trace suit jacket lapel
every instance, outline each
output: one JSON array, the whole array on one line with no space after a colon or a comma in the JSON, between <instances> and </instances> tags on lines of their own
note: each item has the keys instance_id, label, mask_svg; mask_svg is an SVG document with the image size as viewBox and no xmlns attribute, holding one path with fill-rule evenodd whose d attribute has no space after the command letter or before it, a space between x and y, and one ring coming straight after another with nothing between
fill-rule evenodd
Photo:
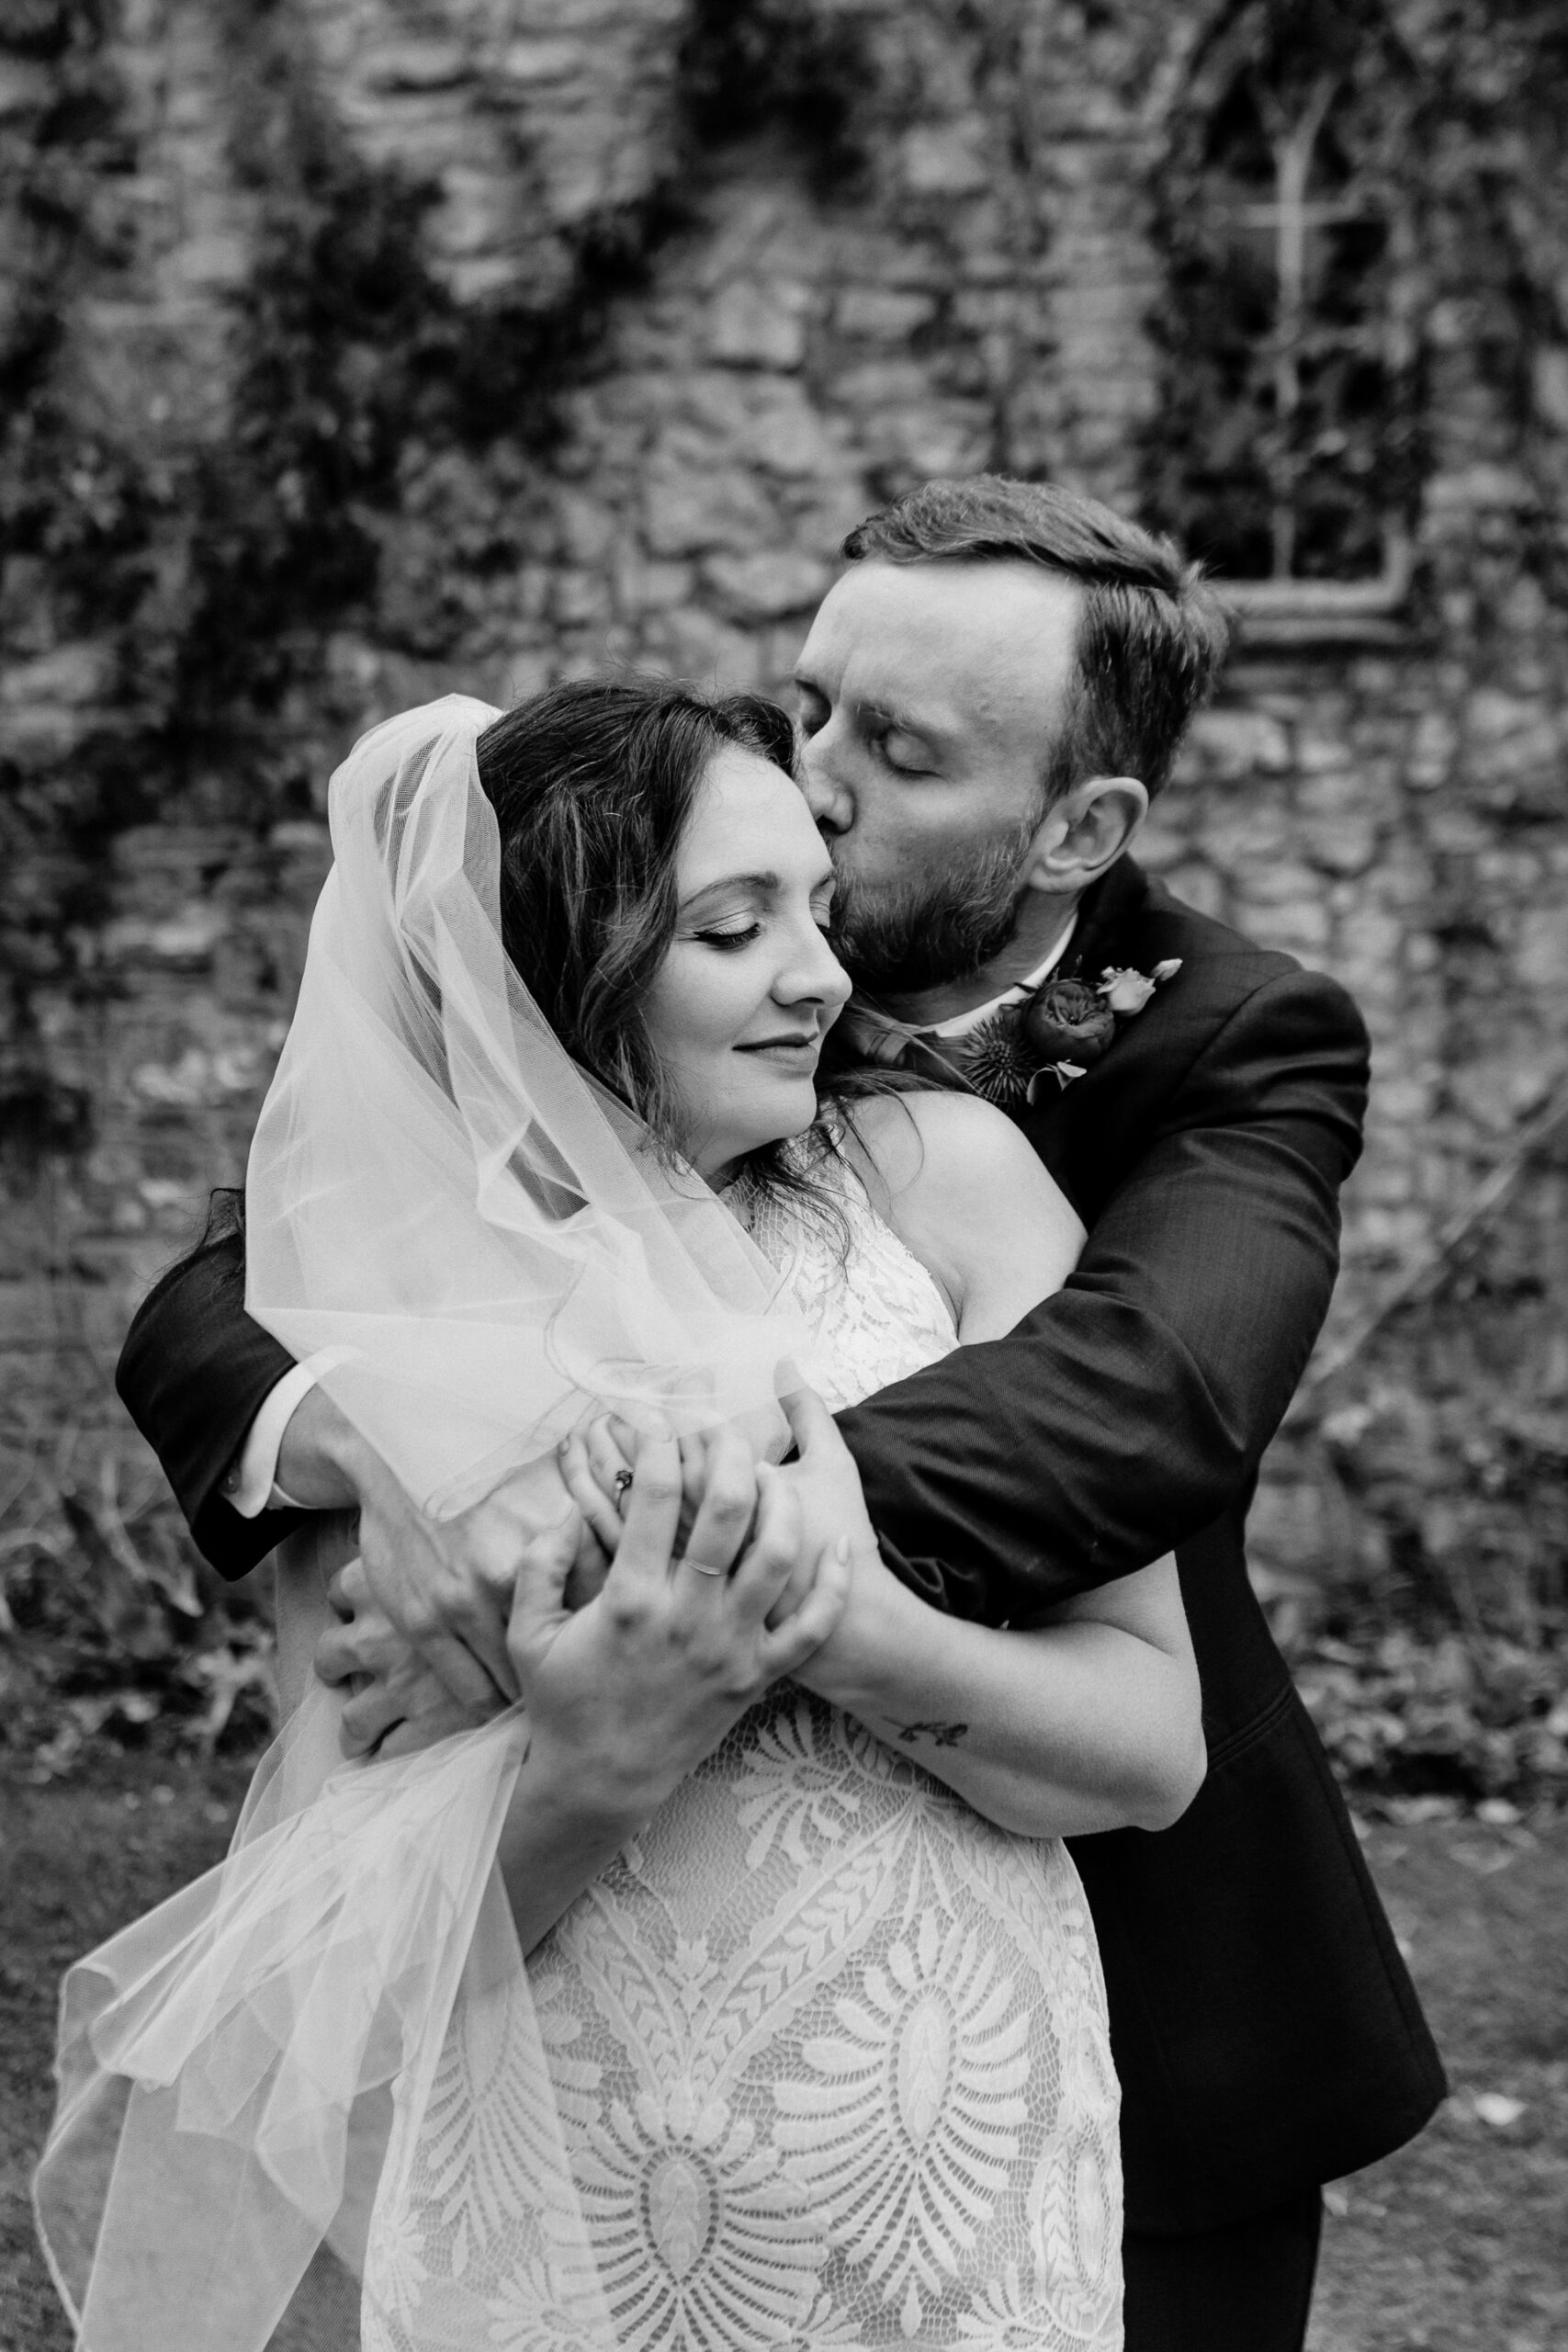
<instances>
[{"instance_id":1,"label":"suit jacket lapel","mask_svg":"<svg viewBox=\"0 0 1568 2352\"><path fill-rule=\"evenodd\" d=\"M1133 860L1123 857L1081 902L1077 928L1061 968L1062 976L1095 984L1106 968L1137 963L1129 934L1149 899L1149 880ZM1017 1114L1021 1126L1044 1163L1083 1214L1072 1143L1102 1063Z\"/></svg>"}]
</instances>

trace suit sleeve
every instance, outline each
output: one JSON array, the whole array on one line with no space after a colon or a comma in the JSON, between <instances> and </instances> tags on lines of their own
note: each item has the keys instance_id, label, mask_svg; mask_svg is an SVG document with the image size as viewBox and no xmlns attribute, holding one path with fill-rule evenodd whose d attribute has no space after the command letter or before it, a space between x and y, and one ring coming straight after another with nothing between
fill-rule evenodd
<instances>
[{"instance_id":1,"label":"suit sleeve","mask_svg":"<svg viewBox=\"0 0 1568 2352\"><path fill-rule=\"evenodd\" d=\"M225 1501L220 1486L264 1399L295 1363L286 1349L243 1311L245 1270L243 1229L236 1220L170 1270L147 1295L133 1321L117 1366L116 1387L133 1420L157 1454L199 1549L220 1574L231 1579L243 1576L310 1514L270 1510L244 1520Z\"/></svg>"},{"instance_id":2,"label":"suit sleeve","mask_svg":"<svg viewBox=\"0 0 1568 2352\"><path fill-rule=\"evenodd\" d=\"M1022 1622L1063 1599L1138 1569L1213 1521L1255 1470L1296 1387L1326 1311L1337 1269L1338 1190L1359 1156L1369 1060L1365 1030L1348 995L1323 977L1292 970L1259 985L1210 1039L1151 1125L1147 1144L1094 1219L1082 1259L1066 1286L1002 1340L966 1347L840 1416L888 1563L933 1604L982 1623Z\"/></svg>"}]
</instances>

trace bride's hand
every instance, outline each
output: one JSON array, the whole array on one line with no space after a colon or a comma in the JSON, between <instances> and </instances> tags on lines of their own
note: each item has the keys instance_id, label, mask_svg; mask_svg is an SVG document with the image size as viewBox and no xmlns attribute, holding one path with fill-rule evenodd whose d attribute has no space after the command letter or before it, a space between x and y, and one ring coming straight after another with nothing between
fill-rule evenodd
<instances>
[{"instance_id":1,"label":"bride's hand","mask_svg":"<svg viewBox=\"0 0 1568 2352\"><path fill-rule=\"evenodd\" d=\"M618 1547L639 1449L637 1429L617 1416L604 1412L563 1442L558 1453L562 1477L605 1566ZM683 1547L706 1486L708 1440L694 1437L679 1440L683 1499L676 1548ZM573 1579L581 1599L592 1598L592 1592L582 1589L581 1569ZM572 1603L572 1588L569 1587L569 1604Z\"/></svg>"},{"instance_id":2,"label":"bride's hand","mask_svg":"<svg viewBox=\"0 0 1568 2352\"><path fill-rule=\"evenodd\" d=\"M775 1627L801 1606L812 1588L818 1556L843 1533L863 1552L875 1548L856 1468L823 1401L805 1386L781 1399L801 1459L784 1465L787 1482L795 1488L810 1516L799 1558L770 1619ZM636 1429L617 1416L604 1413L565 1441L558 1451L561 1473L572 1499L583 1517L592 1547L607 1564L618 1546L639 1445ZM708 1452L713 1437L680 1440L683 1498L677 1548L682 1546L705 1487ZM569 1606L591 1595L580 1567L569 1588Z\"/></svg>"},{"instance_id":3,"label":"bride's hand","mask_svg":"<svg viewBox=\"0 0 1568 2352\"><path fill-rule=\"evenodd\" d=\"M565 1607L565 1587L585 1522L577 1509L526 1547L507 1640L529 1714L534 1757L580 1785L586 1778L609 1809L652 1809L721 1741L733 1724L776 1679L795 1672L830 1634L848 1597L848 1558L835 1544L819 1563L811 1594L786 1623L767 1623L795 1564L801 1537L799 1509L779 1474L765 1464L754 1469L744 1440L726 1431L708 1447L702 1496L683 1550L676 1551L684 1493L681 1451L670 1439L643 1439L614 1559L599 1596L574 1613Z\"/></svg>"}]
</instances>

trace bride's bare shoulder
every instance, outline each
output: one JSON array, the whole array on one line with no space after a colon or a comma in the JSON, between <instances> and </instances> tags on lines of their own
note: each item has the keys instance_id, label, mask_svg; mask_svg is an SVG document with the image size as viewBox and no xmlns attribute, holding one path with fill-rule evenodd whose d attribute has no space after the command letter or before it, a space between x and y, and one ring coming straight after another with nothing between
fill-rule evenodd
<instances>
[{"instance_id":1,"label":"bride's bare shoulder","mask_svg":"<svg viewBox=\"0 0 1568 2352\"><path fill-rule=\"evenodd\" d=\"M878 1212L953 1295L967 1304L959 1324L965 1340L1004 1330L1064 1281L1083 1245L1084 1227L1061 1190L1010 1118L977 1096L932 1090L870 1096L846 1106L845 1150L868 1189Z\"/></svg>"},{"instance_id":2,"label":"bride's bare shoulder","mask_svg":"<svg viewBox=\"0 0 1568 2352\"><path fill-rule=\"evenodd\" d=\"M1028 1167L1051 1182L1023 1136L1006 1114L976 1095L958 1091L913 1090L862 1097L845 1107L846 1151L862 1176L894 1201L916 1186L942 1190L956 1185L963 1193Z\"/></svg>"}]
</instances>

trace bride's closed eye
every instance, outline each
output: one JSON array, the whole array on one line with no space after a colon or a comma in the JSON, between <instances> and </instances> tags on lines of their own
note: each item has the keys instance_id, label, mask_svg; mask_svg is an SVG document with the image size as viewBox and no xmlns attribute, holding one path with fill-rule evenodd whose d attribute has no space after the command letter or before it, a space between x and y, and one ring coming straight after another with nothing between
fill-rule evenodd
<instances>
[{"instance_id":1,"label":"bride's closed eye","mask_svg":"<svg viewBox=\"0 0 1568 2352\"><path fill-rule=\"evenodd\" d=\"M737 930L705 929L695 932L690 935L695 940L721 949L736 949L749 944L761 935L761 925L758 923L751 923Z\"/></svg>"},{"instance_id":2,"label":"bride's closed eye","mask_svg":"<svg viewBox=\"0 0 1568 2352\"><path fill-rule=\"evenodd\" d=\"M713 929L699 930L689 935L694 940L724 950L740 948L750 944L761 935L761 924L752 923L741 929L731 931ZM830 944L833 936L830 924L827 921L818 919L815 923L820 936Z\"/></svg>"}]
</instances>

